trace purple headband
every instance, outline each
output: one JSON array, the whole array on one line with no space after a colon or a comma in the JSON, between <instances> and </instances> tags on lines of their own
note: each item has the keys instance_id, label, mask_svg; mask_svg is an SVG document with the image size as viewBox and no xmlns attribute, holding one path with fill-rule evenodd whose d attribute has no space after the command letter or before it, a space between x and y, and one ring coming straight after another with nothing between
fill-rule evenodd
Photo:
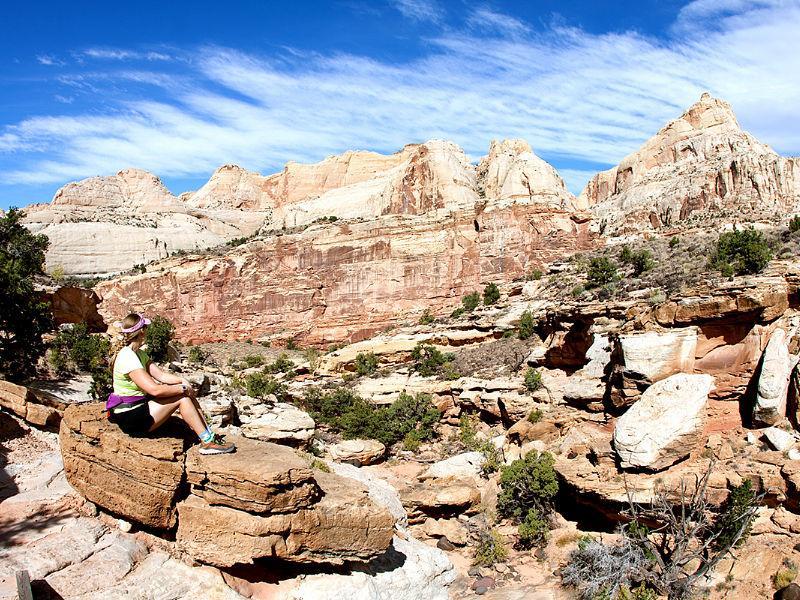
<instances>
[{"instance_id":1,"label":"purple headband","mask_svg":"<svg viewBox=\"0 0 800 600\"><path fill-rule=\"evenodd\" d=\"M114 325L116 327L124 334L133 333L141 329L145 326L149 325L151 321L142 315L137 313L139 319L136 324L128 328L123 328L123 323L120 321L115 322Z\"/></svg>"}]
</instances>

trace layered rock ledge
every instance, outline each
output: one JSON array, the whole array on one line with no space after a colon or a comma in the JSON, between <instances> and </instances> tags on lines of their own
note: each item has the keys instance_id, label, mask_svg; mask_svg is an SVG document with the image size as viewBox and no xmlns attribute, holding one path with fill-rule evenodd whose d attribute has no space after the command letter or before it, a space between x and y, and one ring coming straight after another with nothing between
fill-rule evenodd
<instances>
[{"instance_id":1,"label":"layered rock ledge","mask_svg":"<svg viewBox=\"0 0 800 600\"><path fill-rule=\"evenodd\" d=\"M391 544L395 520L387 509L371 501L366 487L351 479L312 470L307 459L290 448L256 440L236 437L237 453L221 456L202 456L192 444L192 434L176 422L148 437L130 437L106 419L100 403L69 407L64 414L59 435L67 481L88 499L113 514L157 530L177 529L177 545L193 559L217 566L229 566L271 556L289 561L340 564L352 561L367 561L384 553Z\"/></svg>"}]
</instances>

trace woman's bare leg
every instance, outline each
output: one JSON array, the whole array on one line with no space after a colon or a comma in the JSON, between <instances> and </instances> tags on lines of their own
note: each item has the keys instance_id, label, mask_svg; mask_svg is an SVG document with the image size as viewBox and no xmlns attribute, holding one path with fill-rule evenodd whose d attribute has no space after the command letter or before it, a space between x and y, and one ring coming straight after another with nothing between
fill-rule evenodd
<instances>
[{"instance_id":1,"label":"woman's bare leg","mask_svg":"<svg viewBox=\"0 0 800 600\"><path fill-rule=\"evenodd\" d=\"M180 416L192 429L199 436L206 431L207 425L198 407L192 399L187 396L162 399L150 399L148 403L149 411L154 420L154 422L149 431L153 431L162 425L176 410L180 411Z\"/></svg>"}]
</instances>

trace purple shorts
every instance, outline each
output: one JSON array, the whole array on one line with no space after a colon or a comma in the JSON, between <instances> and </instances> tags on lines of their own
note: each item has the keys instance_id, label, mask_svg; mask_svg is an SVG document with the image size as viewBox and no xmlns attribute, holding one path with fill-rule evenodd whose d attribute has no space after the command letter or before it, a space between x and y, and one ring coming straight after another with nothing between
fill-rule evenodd
<instances>
[{"instance_id":1,"label":"purple shorts","mask_svg":"<svg viewBox=\"0 0 800 600\"><path fill-rule=\"evenodd\" d=\"M121 405L134 405L146 401L147 397L145 395L135 396L123 396L113 393L108 396L105 408L108 411Z\"/></svg>"}]
</instances>

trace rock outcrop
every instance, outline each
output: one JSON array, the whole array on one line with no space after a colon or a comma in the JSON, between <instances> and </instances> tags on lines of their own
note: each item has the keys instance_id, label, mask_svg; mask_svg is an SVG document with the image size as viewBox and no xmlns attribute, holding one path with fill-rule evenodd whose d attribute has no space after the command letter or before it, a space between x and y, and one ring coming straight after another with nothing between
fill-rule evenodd
<instances>
[{"instance_id":1,"label":"rock outcrop","mask_svg":"<svg viewBox=\"0 0 800 600\"><path fill-rule=\"evenodd\" d=\"M48 235L50 242L46 257L49 270L59 267L68 275L91 275L117 273L148 262L165 257L176 251L202 249L223 244L230 239L253 234L264 221L266 213L228 208L200 209L192 208L171 194L157 177L143 170L129 169L107 177L95 177L68 184L57 191L51 203L27 206L23 221L30 230Z\"/></svg>"},{"instance_id":2,"label":"rock outcrop","mask_svg":"<svg viewBox=\"0 0 800 600\"><path fill-rule=\"evenodd\" d=\"M60 441L67 481L91 501L117 515L159 530L172 529L177 521L177 543L182 550L199 561L223 567L269 557L298 562L344 563L350 561L365 561L384 553L391 543L395 520L389 510L372 502L364 485L350 479L309 469L308 461L288 447L236 437L237 453L211 457L200 455L196 446L187 451L192 435L183 427L166 426L153 435L137 438L125 435L105 418L100 403L67 408L62 422Z\"/></svg>"},{"instance_id":3,"label":"rock outcrop","mask_svg":"<svg viewBox=\"0 0 800 600\"><path fill-rule=\"evenodd\" d=\"M705 411L709 393L713 387L713 377L706 375L692 375L680 373L662 380L647 388L640 399L617 420L614 430L613 443L623 468L642 468L652 470L661 470L688 456L700 440L705 417Z\"/></svg>"},{"instance_id":4,"label":"rock outcrop","mask_svg":"<svg viewBox=\"0 0 800 600\"><path fill-rule=\"evenodd\" d=\"M785 417L787 413L787 396L791 372L797 362L797 357L790 356L786 331L778 327L773 331L763 355L760 375L756 392L755 405L753 409L753 417L755 421L769 425L773 425Z\"/></svg>"},{"instance_id":5,"label":"rock outcrop","mask_svg":"<svg viewBox=\"0 0 800 600\"><path fill-rule=\"evenodd\" d=\"M766 218L797 211L800 200L800 164L797 159L782 157L741 129L730 106L721 100L704 93L701 99L676 120L670 122L636 152L623 159L619 165L594 177L582 192L581 199L590 205L598 227L606 233L647 230L679 225L722 217L734 220Z\"/></svg>"}]
</instances>

